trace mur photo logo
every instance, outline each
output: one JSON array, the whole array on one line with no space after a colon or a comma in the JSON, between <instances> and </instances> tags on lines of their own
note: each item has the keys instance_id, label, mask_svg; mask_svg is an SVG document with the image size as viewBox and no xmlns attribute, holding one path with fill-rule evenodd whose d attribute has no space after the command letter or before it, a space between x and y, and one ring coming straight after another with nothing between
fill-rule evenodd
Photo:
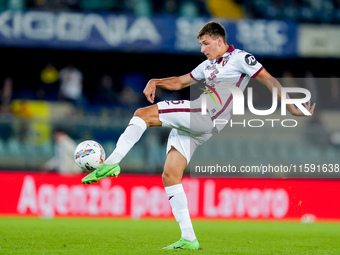
<instances>
[{"instance_id":1,"label":"mur photo logo","mask_svg":"<svg viewBox=\"0 0 340 255\"><path fill-rule=\"evenodd\" d=\"M201 115L207 115L209 106L208 105L207 95L210 96L216 106L218 105L213 94L214 93L219 101L221 107L224 111L232 102L232 111L233 115L245 115L245 97L242 89L233 85L225 84L221 85L224 91L228 91L229 95L228 99L224 105L219 94L213 86L205 84L208 89L200 89L206 92L201 97ZM281 116L287 116L287 104L292 104L303 112L306 116L310 116L311 114L304 105L311 101L311 94L309 90L299 87L283 87L281 90ZM294 119L264 119L266 120L258 119L249 119L247 122L244 118L244 121L235 123L232 119L220 118L215 116L212 118L214 127L217 125L224 125L228 123L232 126L239 125L253 127L262 127L265 122L271 123L271 127L275 126L274 122L280 121L282 127L295 127L299 123ZM253 87L247 87L247 105L249 112L257 116L268 116L272 114L277 110L279 98L277 88L273 88L272 95L272 106L268 109L255 109L253 101ZM299 98L289 98L288 93L296 93L300 95ZM221 88L219 88L220 92Z\"/></svg>"}]
</instances>

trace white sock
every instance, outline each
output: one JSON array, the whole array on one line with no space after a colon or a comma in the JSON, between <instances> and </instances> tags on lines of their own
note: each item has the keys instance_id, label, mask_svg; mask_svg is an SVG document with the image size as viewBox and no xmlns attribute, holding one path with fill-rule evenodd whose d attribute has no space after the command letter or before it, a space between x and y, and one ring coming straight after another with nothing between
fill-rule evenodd
<instances>
[{"instance_id":1,"label":"white sock","mask_svg":"<svg viewBox=\"0 0 340 255\"><path fill-rule=\"evenodd\" d=\"M112 165L120 162L130 150L134 145L140 139L147 127L146 123L145 122L142 118L135 116L130 120L129 124L125 130L119 138L117 142L115 150L112 153L105 161L106 164Z\"/></svg>"},{"instance_id":2,"label":"white sock","mask_svg":"<svg viewBox=\"0 0 340 255\"><path fill-rule=\"evenodd\" d=\"M182 237L190 241L192 241L196 239L191 220L188 208L186 195L185 194L182 184L178 184L166 187L165 186L165 190L172 208L172 211L174 216L176 220L179 224L182 234Z\"/></svg>"}]
</instances>

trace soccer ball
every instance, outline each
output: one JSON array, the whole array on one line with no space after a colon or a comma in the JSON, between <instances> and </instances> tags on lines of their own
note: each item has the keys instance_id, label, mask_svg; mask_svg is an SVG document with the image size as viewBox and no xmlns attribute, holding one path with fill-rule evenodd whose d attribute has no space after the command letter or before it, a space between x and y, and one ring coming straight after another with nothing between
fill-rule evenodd
<instances>
[{"instance_id":1,"label":"soccer ball","mask_svg":"<svg viewBox=\"0 0 340 255\"><path fill-rule=\"evenodd\" d=\"M105 152L103 148L98 142L91 140L87 140L82 142L77 146L75 150L74 157L76 164L82 169L86 171L92 171L96 169L102 165L105 159Z\"/></svg>"}]
</instances>

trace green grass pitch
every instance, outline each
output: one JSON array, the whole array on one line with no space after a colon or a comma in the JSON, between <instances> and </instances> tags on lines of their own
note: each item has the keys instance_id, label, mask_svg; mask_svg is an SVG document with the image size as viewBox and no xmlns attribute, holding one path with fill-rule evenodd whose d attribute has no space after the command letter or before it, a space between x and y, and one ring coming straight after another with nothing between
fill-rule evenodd
<instances>
[{"instance_id":1,"label":"green grass pitch","mask_svg":"<svg viewBox=\"0 0 340 255\"><path fill-rule=\"evenodd\" d=\"M202 248L197 251L185 251L181 250L167 251L160 249L180 239L180 231L177 222L168 220L134 220L112 219L69 219L7 218L0 218L0 254L97 254L168 254L172 253L185 254L271 254L340 254L340 223L324 223L304 224L297 222L229 221L194 221L193 224Z\"/></svg>"}]
</instances>

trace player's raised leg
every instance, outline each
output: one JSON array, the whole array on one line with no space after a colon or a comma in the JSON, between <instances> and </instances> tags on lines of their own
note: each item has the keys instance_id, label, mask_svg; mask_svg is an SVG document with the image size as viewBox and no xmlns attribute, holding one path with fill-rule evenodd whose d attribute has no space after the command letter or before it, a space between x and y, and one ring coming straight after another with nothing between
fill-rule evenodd
<instances>
[{"instance_id":1,"label":"player's raised leg","mask_svg":"<svg viewBox=\"0 0 340 255\"><path fill-rule=\"evenodd\" d=\"M173 146L169 151L166 160L162 177L163 182L167 196L171 205L173 214L176 220L179 224L181 231L181 239L178 241L168 246L162 249L181 249L194 250L199 248L199 244L194 232L188 208L187 198L185 193L181 182L185 168L187 164L186 158L176 149Z\"/></svg>"},{"instance_id":2,"label":"player's raised leg","mask_svg":"<svg viewBox=\"0 0 340 255\"><path fill-rule=\"evenodd\" d=\"M143 108L139 108L135 113L129 123L127 127L118 140L115 150L112 153L105 161L102 166L86 176L81 180L85 184L90 184L93 182L97 182L101 179L107 177L119 176L120 170L119 163L126 155L134 145L141 137L145 131L149 126L161 126L162 124L159 119L158 108L156 104L151 106Z\"/></svg>"}]
</instances>

